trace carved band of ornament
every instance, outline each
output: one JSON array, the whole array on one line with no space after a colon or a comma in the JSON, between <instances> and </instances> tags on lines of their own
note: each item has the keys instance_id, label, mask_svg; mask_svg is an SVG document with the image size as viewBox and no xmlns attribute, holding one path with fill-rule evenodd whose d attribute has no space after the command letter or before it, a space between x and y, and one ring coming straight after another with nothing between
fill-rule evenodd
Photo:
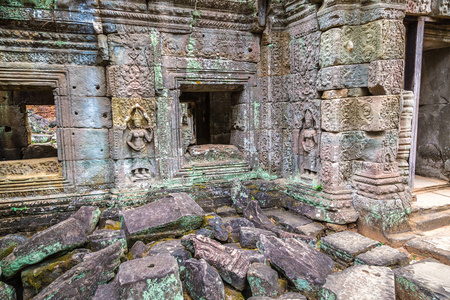
<instances>
[{"instance_id":1,"label":"carved band of ornament","mask_svg":"<svg viewBox=\"0 0 450 300\"><path fill-rule=\"evenodd\" d=\"M20 30L4 29L0 29L0 37L9 38L20 38L30 40L43 40L48 41L46 40L64 41L89 43L97 43L97 36L95 35L80 34L60 33L50 32L30 31Z\"/></svg>"},{"instance_id":2,"label":"carved band of ornament","mask_svg":"<svg viewBox=\"0 0 450 300\"><path fill-rule=\"evenodd\" d=\"M97 57L97 52L93 53L78 53L56 52L0 52L0 62L31 62L53 64L67 64L71 63L81 65L95 65Z\"/></svg>"},{"instance_id":3,"label":"carved band of ornament","mask_svg":"<svg viewBox=\"0 0 450 300\"><path fill-rule=\"evenodd\" d=\"M98 46L97 42L93 43L84 43L86 42L81 43L67 42L47 40L48 41L35 41L19 39L8 39L0 38L0 45L24 47L28 46L38 48L66 49L89 50L94 50L94 51L98 50Z\"/></svg>"}]
</instances>

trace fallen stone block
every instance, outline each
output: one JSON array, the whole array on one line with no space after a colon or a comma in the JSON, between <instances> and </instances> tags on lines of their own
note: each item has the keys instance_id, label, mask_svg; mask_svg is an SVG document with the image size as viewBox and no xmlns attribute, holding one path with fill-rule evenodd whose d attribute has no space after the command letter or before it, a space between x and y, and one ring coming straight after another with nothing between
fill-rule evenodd
<instances>
[{"instance_id":1,"label":"fallen stone block","mask_svg":"<svg viewBox=\"0 0 450 300\"><path fill-rule=\"evenodd\" d=\"M91 300L119 300L119 292L118 285L116 281L111 282L113 283L99 285L94 296Z\"/></svg>"},{"instance_id":2,"label":"fallen stone block","mask_svg":"<svg viewBox=\"0 0 450 300\"><path fill-rule=\"evenodd\" d=\"M410 252L436 259L437 260L445 264L450 265L450 235L445 236L439 236L433 237L417 238L410 241L406 244L406 249Z\"/></svg>"},{"instance_id":3,"label":"fallen stone block","mask_svg":"<svg viewBox=\"0 0 450 300\"><path fill-rule=\"evenodd\" d=\"M0 299L3 300L17 300L16 292L14 288L14 287L11 286L5 283L0 281Z\"/></svg>"},{"instance_id":4,"label":"fallen stone block","mask_svg":"<svg viewBox=\"0 0 450 300\"><path fill-rule=\"evenodd\" d=\"M0 262L0 266L3 271L3 276L10 278L26 267L40 262L52 255L65 251L69 251L84 244L87 240L85 229L81 226L79 221L73 218L70 218L32 236L26 243L15 248L14 251Z\"/></svg>"},{"instance_id":5,"label":"fallen stone block","mask_svg":"<svg viewBox=\"0 0 450 300\"><path fill-rule=\"evenodd\" d=\"M214 232L214 238L220 241L224 242L228 240L229 233L228 232L225 228L221 217L214 213L205 216L205 222L204 227Z\"/></svg>"},{"instance_id":6,"label":"fallen stone block","mask_svg":"<svg viewBox=\"0 0 450 300\"><path fill-rule=\"evenodd\" d=\"M204 228L202 228L195 232L197 233L194 234L198 235L202 235L208 237L212 239L214 238L214 232L211 230Z\"/></svg>"},{"instance_id":7,"label":"fallen stone block","mask_svg":"<svg viewBox=\"0 0 450 300\"><path fill-rule=\"evenodd\" d=\"M143 206L121 212L121 226L125 231L128 239L133 241L140 240L145 241L167 236L181 236L186 232L201 227L204 219L205 213L201 207L186 193L173 193L164 198Z\"/></svg>"},{"instance_id":8,"label":"fallen stone block","mask_svg":"<svg viewBox=\"0 0 450 300\"><path fill-rule=\"evenodd\" d=\"M200 235L192 235L188 238L195 252L194 258L203 259L218 271L224 281L228 283L238 290L242 291L244 289L246 282L246 277L250 262L248 254L245 254L243 250L230 247L223 245L216 241Z\"/></svg>"},{"instance_id":9,"label":"fallen stone block","mask_svg":"<svg viewBox=\"0 0 450 300\"><path fill-rule=\"evenodd\" d=\"M291 292L281 295L278 299L279 300L307 300L307 298L303 295L299 293Z\"/></svg>"},{"instance_id":10,"label":"fallen stone block","mask_svg":"<svg viewBox=\"0 0 450 300\"><path fill-rule=\"evenodd\" d=\"M426 259L404 267L393 270L395 277L396 296L398 300L406 300L439 299L450 299L450 266L441 263L433 259Z\"/></svg>"},{"instance_id":11,"label":"fallen stone block","mask_svg":"<svg viewBox=\"0 0 450 300\"><path fill-rule=\"evenodd\" d=\"M129 260L135 259L138 258L142 258L146 256L148 251L148 247L141 241L137 241L131 248L127 256Z\"/></svg>"},{"instance_id":12,"label":"fallen stone block","mask_svg":"<svg viewBox=\"0 0 450 300\"><path fill-rule=\"evenodd\" d=\"M272 230L276 227L274 223L263 213L257 200L251 200L243 212L245 218L252 222L255 226L255 227L267 230Z\"/></svg>"},{"instance_id":13,"label":"fallen stone block","mask_svg":"<svg viewBox=\"0 0 450 300\"><path fill-rule=\"evenodd\" d=\"M293 212L278 208L271 209L266 209L262 212L268 217L272 219L276 222L276 225L280 226L286 231L309 236L317 237L323 232L325 228L322 224L314 222L308 218L304 216L297 214Z\"/></svg>"},{"instance_id":14,"label":"fallen stone block","mask_svg":"<svg viewBox=\"0 0 450 300\"><path fill-rule=\"evenodd\" d=\"M224 226L225 228L229 233L228 243L236 243L240 241L240 228L243 227L255 227L255 225L247 219L238 217L239 218L224 218Z\"/></svg>"},{"instance_id":15,"label":"fallen stone block","mask_svg":"<svg viewBox=\"0 0 450 300\"><path fill-rule=\"evenodd\" d=\"M95 229L98 223L100 218L101 212L99 208L95 206L83 206L75 213L71 215L71 217L79 221L84 230L85 234L88 235L92 233Z\"/></svg>"},{"instance_id":16,"label":"fallen stone block","mask_svg":"<svg viewBox=\"0 0 450 300\"><path fill-rule=\"evenodd\" d=\"M279 238L283 239L287 239L292 238L302 241L315 248L316 248L317 244L317 240L316 238L312 236L308 236L290 232L287 232L278 228L276 228L273 230Z\"/></svg>"},{"instance_id":17,"label":"fallen stone block","mask_svg":"<svg viewBox=\"0 0 450 300\"><path fill-rule=\"evenodd\" d=\"M270 260L270 263L283 273L287 279L289 279L302 294L312 298L316 297L319 290L325 282L325 277L332 273L334 263L332 259L303 242L296 239L289 239L283 240L276 237L261 235L258 245L258 249Z\"/></svg>"},{"instance_id":18,"label":"fallen stone block","mask_svg":"<svg viewBox=\"0 0 450 300\"><path fill-rule=\"evenodd\" d=\"M246 227L241 227L239 232L240 242L241 247L246 248L256 248L256 245L259 240L260 235L272 236L276 236L276 234L270 231L258 228Z\"/></svg>"},{"instance_id":19,"label":"fallen stone block","mask_svg":"<svg viewBox=\"0 0 450 300\"><path fill-rule=\"evenodd\" d=\"M86 249L77 249L61 257L47 261L22 271L21 275L22 285L24 290L23 293L23 299L27 300L32 298L63 274L75 266L82 262L86 255L90 253L90 251Z\"/></svg>"},{"instance_id":20,"label":"fallen stone block","mask_svg":"<svg viewBox=\"0 0 450 300\"><path fill-rule=\"evenodd\" d=\"M224 284L218 272L213 268L203 259L198 260L192 259L186 260L186 278L184 282L187 290L189 294L192 298L194 300L206 299L211 300L224 300L225 298Z\"/></svg>"},{"instance_id":21,"label":"fallen stone block","mask_svg":"<svg viewBox=\"0 0 450 300\"><path fill-rule=\"evenodd\" d=\"M121 300L148 299L164 299L183 300L183 294L182 285L179 277L177 260L169 254L160 254L153 256L149 256L139 259L128 261L120 265L116 279L119 285L119 296Z\"/></svg>"},{"instance_id":22,"label":"fallen stone block","mask_svg":"<svg viewBox=\"0 0 450 300\"><path fill-rule=\"evenodd\" d=\"M322 238L321 240L320 249L335 259L336 262L344 268L352 265L356 256L360 254L368 251L381 244L379 242L363 236L357 233L349 231L343 231Z\"/></svg>"},{"instance_id":23,"label":"fallen stone block","mask_svg":"<svg viewBox=\"0 0 450 300\"><path fill-rule=\"evenodd\" d=\"M250 198L250 194L249 190L245 187L240 179L235 178L232 182L231 189L231 200L232 198L234 208L236 209L237 213L242 213L244 208L247 206Z\"/></svg>"},{"instance_id":24,"label":"fallen stone block","mask_svg":"<svg viewBox=\"0 0 450 300\"><path fill-rule=\"evenodd\" d=\"M383 246L376 247L369 251L361 254L357 255L355 259L354 264L361 264L377 266L382 266L394 268L400 267L408 264L409 260L408 256L404 253L403 253L398 250L393 248L386 245L381 245Z\"/></svg>"},{"instance_id":25,"label":"fallen stone block","mask_svg":"<svg viewBox=\"0 0 450 300\"><path fill-rule=\"evenodd\" d=\"M281 290L278 274L277 272L265 264L259 263L254 263L250 265L247 275L247 279L251 288L252 296L256 296L277 297L280 293L280 288Z\"/></svg>"},{"instance_id":26,"label":"fallen stone block","mask_svg":"<svg viewBox=\"0 0 450 300\"><path fill-rule=\"evenodd\" d=\"M178 263L179 267L180 276L181 280L184 280L185 274L185 269L186 261L192 257L190 252L186 250L179 239L173 239L175 240L170 240L157 243L150 248L148 255L168 254L174 257Z\"/></svg>"},{"instance_id":27,"label":"fallen stone block","mask_svg":"<svg viewBox=\"0 0 450 300\"><path fill-rule=\"evenodd\" d=\"M22 245L28 241L28 238L20 235L18 234L11 234L7 235L1 239L0 240L0 261L7 256L12 253L14 249L18 246Z\"/></svg>"},{"instance_id":28,"label":"fallen stone block","mask_svg":"<svg viewBox=\"0 0 450 300\"><path fill-rule=\"evenodd\" d=\"M89 248L94 252L98 251L107 247L113 244L117 241L120 241L122 244L124 249L127 250L127 244L124 230L100 229L102 230L95 230L92 234L88 236Z\"/></svg>"},{"instance_id":29,"label":"fallen stone block","mask_svg":"<svg viewBox=\"0 0 450 300\"><path fill-rule=\"evenodd\" d=\"M120 258L123 254L123 250L121 242L116 243L104 249L86 256L84 262L77 265L59 277L36 296L33 300L80 299L89 299L94 296L98 286L107 282L114 277L114 270L120 265Z\"/></svg>"},{"instance_id":30,"label":"fallen stone block","mask_svg":"<svg viewBox=\"0 0 450 300\"><path fill-rule=\"evenodd\" d=\"M394 274L390 268L364 265L359 265L357 266L353 266L342 271L328 276L325 283L320 292L320 299L324 300L329 299L335 299L358 300L362 299L373 300L383 299L384 300L395 300L395 285Z\"/></svg>"}]
</instances>

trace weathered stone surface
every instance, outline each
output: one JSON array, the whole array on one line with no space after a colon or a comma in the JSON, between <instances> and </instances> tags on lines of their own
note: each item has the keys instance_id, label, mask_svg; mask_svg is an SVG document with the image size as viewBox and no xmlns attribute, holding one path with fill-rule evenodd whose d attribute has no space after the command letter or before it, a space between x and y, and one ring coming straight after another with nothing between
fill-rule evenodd
<instances>
[{"instance_id":1,"label":"weathered stone surface","mask_svg":"<svg viewBox=\"0 0 450 300\"><path fill-rule=\"evenodd\" d=\"M3 300L17 300L15 288L5 283L0 281L0 299Z\"/></svg>"},{"instance_id":2,"label":"weathered stone surface","mask_svg":"<svg viewBox=\"0 0 450 300\"><path fill-rule=\"evenodd\" d=\"M116 279L119 285L119 291L120 299L167 299L182 300L183 296L182 285L179 276L178 269L178 265L175 259L168 254L158 254L160 255L150 256L126 262L120 265Z\"/></svg>"},{"instance_id":3,"label":"weathered stone surface","mask_svg":"<svg viewBox=\"0 0 450 300\"><path fill-rule=\"evenodd\" d=\"M195 232L197 233L194 234L198 235L202 235L213 239L214 237L214 232L211 230L204 228L202 228Z\"/></svg>"},{"instance_id":4,"label":"weathered stone surface","mask_svg":"<svg viewBox=\"0 0 450 300\"><path fill-rule=\"evenodd\" d=\"M277 297L280 293L280 285L278 276L277 272L265 264L258 263L254 263L250 265L247 275L247 279L250 285L252 296L258 296Z\"/></svg>"},{"instance_id":5,"label":"weathered stone surface","mask_svg":"<svg viewBox=\"0 0 450 300\"><path fill-rule=\"evenodd\" d=\"M241 292L235 289L229 285L227 284L226 283L224 287L225 289L225 299L228 300L245 300L245 299Z\"/></svg>"},{"instance_id":6,"label":"weathered stone surface","mask_svg":"<svg viewBox=\"0 0 450 300\"><path fill-rule=\"evenodd\" d=\"M239 290L243 290L246 282L246 276L250 263L248 257L243 250L233 248L223 245L218 242L203 236L195 235L189 236L189 241L192 245L192 248L195 249L195 258L202 258L212 266L217 269L223 280Z\"/></svg>"},{"instance_id":7,"label":"weathered stone surface","mask_svg":"<svg viewBox=\"0 0 450 300\"><path fill-rule=\"evenodd\" d=\"M395 285L394 274L390 268L384 267L360 265L362 266L353 266L338 273L327 276L325 285L322 288L320 292L320 299L340 299L357 300L361 299L374 300L378 299L395 300Z\"/></svg>"},{"instance_id":8,"label":"weathered stone surface","mask_svg":"<svg viewBox=\"0 0 450 300\"><path fill-rule=\"evenodd\" d=\"M369 91L374 95L379 95L400 94L401 90L403 86L404 60L381 60L371 62L369 67L368 86Z\"/></svg>"},{"instance_id":9,"label":"weathered stone surface","mask_svg":"<svg viewBox=\"0 0 450 300\"><path fill-rule=\"evenodd\" d=\"M242 227L250 227L254 228L255 226L253 223L248 220L244 218L232 218L228 219L224 218L225 224L224 223L225 228L229 233L229 237L228 242L235 243L240 241L240 237L239 235L241 226Z\"/></svg>"},{"instance_id":10,"label":"weathered stone surface","mask_svg":"<svg viewBox=\"0 0 450 300\"><path fill-rule=\"evenodd\" d=\"M152 246L147 254L150 255L169 254L176 259L179 266L180 276L183 281L185 274L185 265L186 261L192 257L189 251L187 251L183 245L181 240L175 239L171 240L159 242Z\"/></svg>"},{"instance_id":11,"label":"weathered stone surface","mask_svg":"<svg viewBox=\"0 0 450 300\"><path fill-rule=\"evenodd\" d=\"M262 235L257 248L269 259L271 264L281 271L295 286L300 292L310 297L315 297L321 287L325 282L326 276L332 273L334 263L332 259L303 242L293 239L282 240L271 236L267 237Z\"/></svg>"},{"instance_id":12,"label":"weathered stone surface","mask_svg":"<svg viewBox=\"0 0 450 300\"><path fill-rule=\"evenodd\" d=\"M303 295L299 293L290 292L282 295L277 299L282 300L306 300L307 298Z\"/></svg>"},{"instance_id":13,"label":"weathered stone surface","mask_svg":"<svg viewBox=\"0 0 450 300\"><path fill-rule=\"evenodd\" d=\"M235 216L237 213L236 209L234 207L226 206L221 206L215 210L218 215L222 217L233 216Z\"/></svg>"},{"instance_id":14,"label":"weathered stone surface","mask_svg":"<svg viewBox=\"0 0 450 300\"><path fill-rule=\"evenodd\" d=\"M76 249L66 255L40 264L26 269L21 274L23 290L23 299L31 299L60 276L73 267L82 262L86 255L90 253L90 251L86 249Z\"/></svg>"},{"instance_id":15,"label":"weathered stone surface","mask_svg":"<svg viewBox=\"0 0 450 300\"><path fill-rule=\"evenodd\" d=\"M406 244L406 249L410 252L436 259L445 264L450 265L450 236L449 235L445 236L427 237L421 238L417 238L410 241Z\"/></svg>"},{"instance_id":16,"label":"weathered stone surface","mask_svg":"<svg viewBox=\"0 0 450 300\"><path fill-rule=\"evenodd\" d=\"M116 281L111 282L113 283L99 285L94 296L91 300L106 300L104 299L113 300L119 300L119 292L118 285Z\"/></svg>"},{"instance_id":17,"label":"weathered stone surface","mask_svg":"<svg viewBox=\"0 0 450 300\"><path fill-rule=\"evenodd\" d=\"M450 298L450 266L445 265L433 259L427 259L405 267L399 268L394 270L395 277L396 295L397 299L401 300L420 299L446 299Z\"/></svg>"},{"instance_id":18,"label":"weathered stone surface","mask_svg":"<svg viewBox=\"0 0 450 300\"><path fill-rule=\"evenodd\" d=\"M95 229L100 218L101 212L99 208L95 206L83 206L75 213L71 216L73 218L79 221L79 222L83 227L85 234L88 235L92 233Z\"/></svg>"},{"instance_id":19,"label":"weathered stone surface","mask_svg":"<svg viewBox=\"0 0 450 300\"><path fill-rule=\"evenodd\" d=\"M337 233L322 238L321 240L320 249L326 253L334 258L337 262L345 267L351 265L357 255L361 253L366 252L379 245L379 242L363 236L357 233L349 231L345 231Z\"/></svg>"},{"instance_id":20,"label":"weathered stone surface","mask_svg":"<svg viewBox=\"0 0 450 300\"><path fill-rule=\"evenodd\" d=\"M233 179L231 189L231 198L233 202L233 205L238 213L242 213L243 209L247 206L250 198L250 193L248 189L243 185L242 181L237 178Z\"/></svg>"},{"instance_id":21,"label":"weathered stone surface","mask_svg":"<svg viewBox=\"0 0 450 300\"><path fill-rule=\"evenodd\" d=\"M361 254L357 255L355 259L355 264L364 264L376 266L384 266L394 268L403 266L409 263L409 259L406 254L386 245L381 245L383 246L376 247L369 251Z\"/></svg>"},{"instance_id":22,"label":"weathered stone surface","mask_svg":"<svg viewBox=\"0 0 450 300\"><path fill-rule=\"evenodd\" d=\"M201 207L186 193L178 193L174 194L169 194L167 197L146 205L133 209L121 212L121 224L126 233L128 239L132 238L137 239L141 238L150 239L158 236L171 235L181 235L187 231L198 228L202 225L205 213Z\"/></svg>"},{"instance_id":23,"label":"weathered stone surface","mask_svg":"<svg viewBox=\"0 0 450 300\"><path fill-rule=\"evenodd\" d=\"M308 218L293 212L280 209L267 209L262 212L267 216L276 222L276 225L281 226L285 230L289 232L293 232L298 234L316 237L324 230L324 226L322 224L314 222Z\"/></svg>"},{"instance_id":24,"label":"weathered stone surface","mask_svg":"<svg viewBox=\"0 0 450 300\"><path fill-rule=\"evenodd\" d=\"M248 227L242 227L241 226L239 235L240 239L239 243L240 243L241 247L246 248L256 248L256 245L259 240L260 235L272 236L276 236L277 235L273 232L266 230L258 228Z\"/></svg>"},{"instance_id":25,"label":"weathered stone surface","mask_svg":"<svg viewBox=\"0 0 450 300\"><path fill-rule=\"evenodd\" d=\"M276 227L274 223L265 215L261 209L259 204L257 200L253 200L249 202L249 203L246 207L243 212L244 213L244 217L249 220L258 228L259 228L267 230L272 230Z\"/></svg>"},{"instance_id":26,"label":"weathered stone surface","mask_svg":"<svg viewBox=\"0 0 450 300\"><path fill-rule=\"evenodd\" d=\"M330 90L324 91L322 95L322 99L328 100L331 99L346 98L348 95L348 89L338 89L340 90L334 89L336 90Z\"/></svg>"},{"instance_id":27,"label":"weathered stone surface","mask_svg":"<svg viewBox=\"0 0 450 300\"><path fill-rule=\"evenodd\" d=\"M287 232L283 230L277 228L273 230L280 239L288 239L293 238L306 243L315 248L317 245L317 240L315 237L307 236L290 232Z\"/></svg>"},{"instance_id":28,"label":"weathered stone surface","mask_svg":"<svg viewBox=\"0 0 450 300\"><path fill-rule=\"evenodd\" d=\"M189 294L193 300L207 299L216 300L224 300L225 298L224 284L218 272L213 268L203 259L198 260L192 259L186 260L186 276L185 285Z\"/></svg>"},{"instance_id":29,"label":"weathered stone surface","mask_svg":"<svg viewBox=\"0 0 450 300\"><path fill-rule=\"evenodd\" d=\"M48 286L33 299L35 300L54 299L88 299L93 297L97 289L98 285L106 283L114 277L114 270L120 265L120 258L123 252L122 244L119 242L116 243L104 249L87 256L84 261L71 269L56 279L53 283Z\"/></svg>"},{"instance_id":30,"label":"weathered stone surface","mask_svg":"<svg viewBox=\"0 0 450 300\"><path fill-rule=\"evenodd\" d=\"M148 248L147 247L142 241L137 241L130 249L128 255L127 255L130 260L138 258L142 258L147 255Z\"/></svg>"},{"instance_id":31,"label":"weathered stone surface","mask_svg":"<svg viewBox=\"0 0 450 300\"><path fill-rule=\"evenodd\" d=\"M122 242L124 249L127 249L127 244L124 230L100 229L102 230L95 230L92 234L88 236L89 247L93 252L98 251L107 247L113 244L117 241Z\"/></svg>"},{"instance_id":32,"label":"weathered stone surface","mask_svg":"<svg viewBox=\"0 0 450 300\"><path fill-rule=\"evenodd\" d=\"M12 253L15 248L27 242L28 238L18 234L9 234L0 240L0 261L7 256Z\"/></svg>"},{"instance_id":33,"label":"weathered stone surface","mask_svg":"<svg viewBox=\"0 0 450 300\"><path fill-rule=\"evenodd\" d=\"M7 277L11 277L24 268L39 262L52 255L63 251L67 251L75 248L86 242L87 238L85 232L85 227L81 226L79 221L73 218L69 218L33 236L24 244L14 249L14 251L0 262L0 266L3 271L3 276Z\"/></svg>"},{"instance_id":34,"label":"weathered stone surface","mask_svg":"<svg viewBox=\"0 0 450 300\"><path fill-rule=\"evenodd\" d=\"M225 228L221 217L213 213L214 214L209 214L205 216L205 222L204 227L213 231L214 235L214 238L220 241L224 242L228 240L229 233L228 232Z\"/></svg>"}]
</instances>

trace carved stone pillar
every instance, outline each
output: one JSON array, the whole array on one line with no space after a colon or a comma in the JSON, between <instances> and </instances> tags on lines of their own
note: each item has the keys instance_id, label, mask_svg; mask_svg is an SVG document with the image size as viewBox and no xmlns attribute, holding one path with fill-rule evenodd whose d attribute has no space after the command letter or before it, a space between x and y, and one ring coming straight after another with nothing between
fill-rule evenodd
<instances>
[{"instance_id":1,"label":"carved stone pillar","mask_svg":"<svg viewBox=\"0 0 450 300\"><path fill-rule=\"evenodd\" d=\"M401 97L402 109L400 120L399 144L398 151L397 160L400 174L404 179L404 183L408 184L409 180L409 163L408 163L411 145L412 131L413 106L414 104L414 96L413 92L409 91L402 91Z\"/></svg>"}]
</instances>

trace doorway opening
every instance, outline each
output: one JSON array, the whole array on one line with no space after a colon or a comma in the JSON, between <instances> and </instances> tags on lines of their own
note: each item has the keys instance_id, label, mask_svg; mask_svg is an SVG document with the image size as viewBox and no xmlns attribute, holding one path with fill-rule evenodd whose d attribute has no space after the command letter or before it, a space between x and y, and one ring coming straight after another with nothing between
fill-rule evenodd
<instances>
[{"instance_id":1,"label":"doorway opening","mask_svg":"<svg viewBox=\"0 0 450 300\"><path fill-rule=\"evenodd\" d=\"M57 157L56 120L55 106L53 93L51 89L39 90L2 91L0 99L0 132L2 132L0 139L0 161L22 160Z\"/></svg>"}]
</instances>

